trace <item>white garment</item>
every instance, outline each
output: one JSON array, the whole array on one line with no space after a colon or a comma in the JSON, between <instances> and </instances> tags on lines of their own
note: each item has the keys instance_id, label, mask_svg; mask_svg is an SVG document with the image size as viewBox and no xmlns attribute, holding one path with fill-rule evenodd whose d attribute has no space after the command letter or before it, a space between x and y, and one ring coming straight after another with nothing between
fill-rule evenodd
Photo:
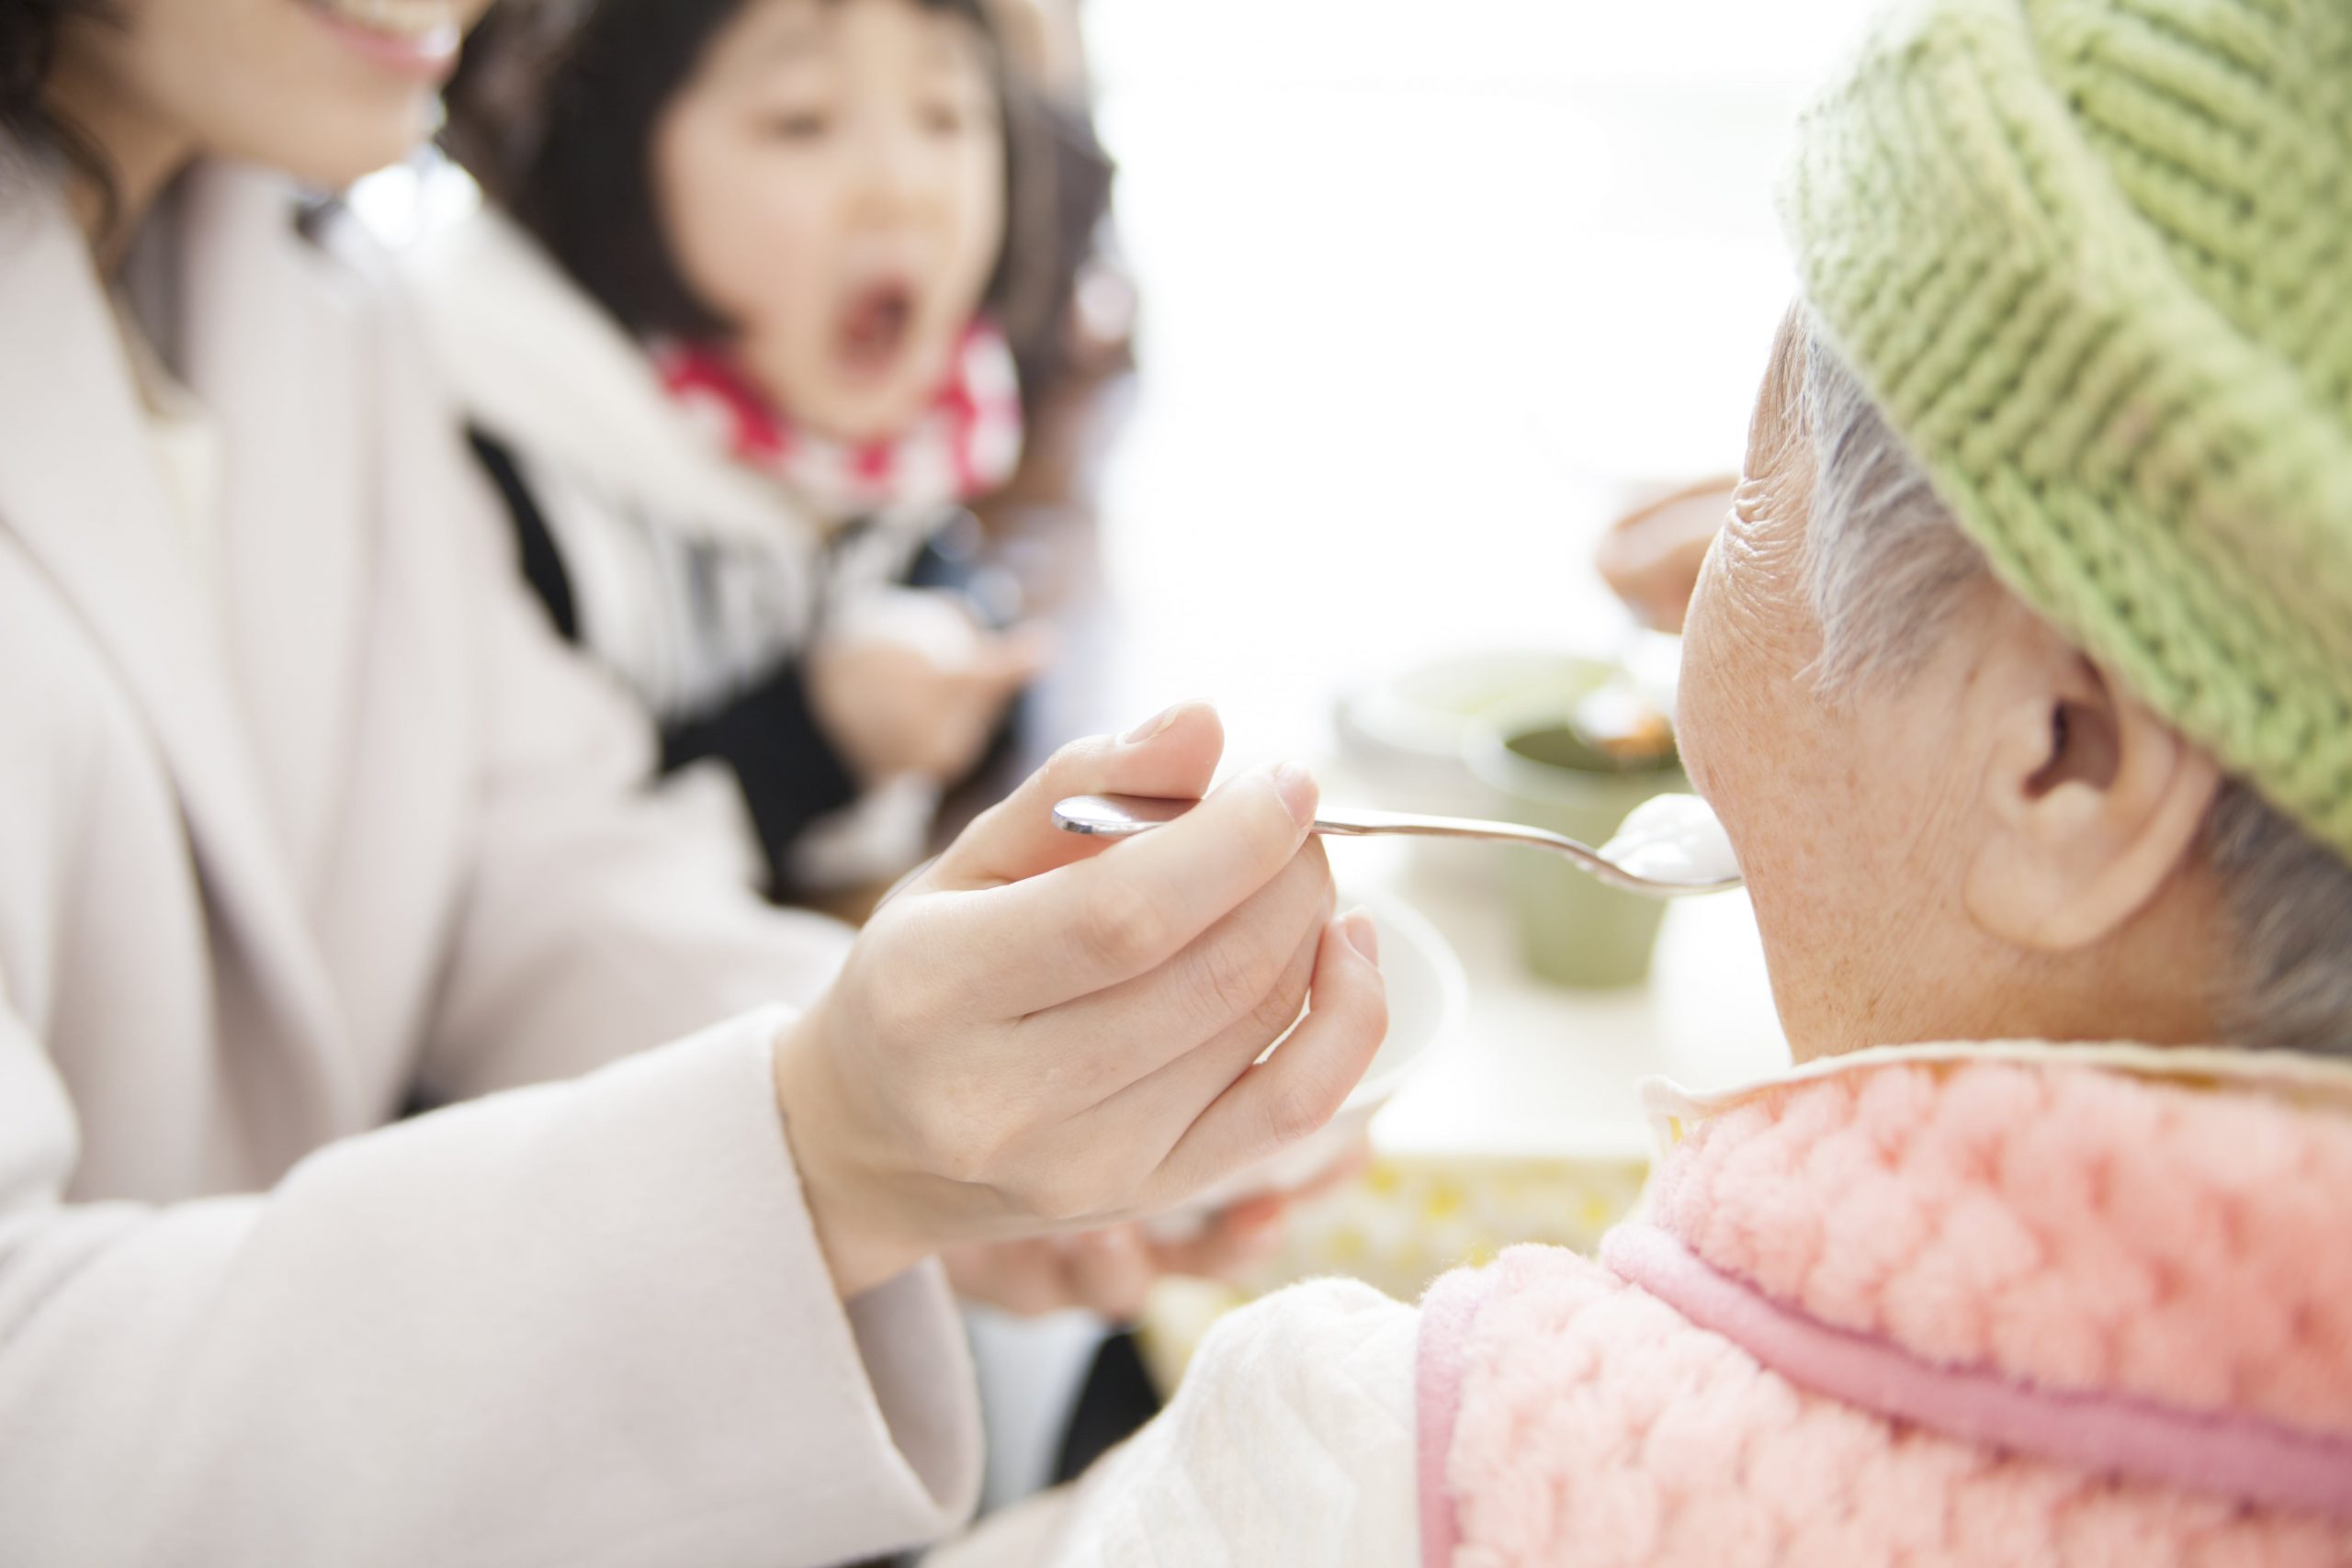
<instances>
[{"instance_id":1,"label":"white garment","mask_svg":"<svg viewBox=\"0 0 2352 1568\"><path fill-rule=\"evenodd\" d=\"M727 841L639 793L651 749L630 705L555 640L524 592L408 320L356 250L300 238L279 183L227 167L198 169L166 200L141 242L176 295L164 355L222 431L219 604L197 582L99 280L62 205L17 164L0 220L0 1560L18 1568L121 1564L826 1563L936 1535L968 1507L978 1476L977 1416L951 1302L930 1269L841 1307L810 1227L772 1093L769 1047L786 1012L831 977L847 941L839 927L764 908ZM475 1103L386 1127L415 1091Z\"/></svg>"},{"instance_id":2,"label":"white garment","mask_svg":"<svg viewBox=\"0 0 2352 1568\"><path fill-rule=\"evenodd\" d=\"M927 1556L924 1568L1411 1568L1419 1563L1414 1375L1418 1313L1356 1281L1328 1280L1283 1291L1223 1319L1204 1341L1169 1408L1072 1485L992 1517L968 1538Z\"/></svg>"},{"instance_id":3,"label":"white garment","mask_svg":"<svg viewBox=\"0 0 2352 1568\"><path fill-rule=\"evenodd\" d=\"M219 513L223 478L221 433L202 405L161 363L148 341L146 328L134 318L130 302L117 294L114 299L116 322L145 421L153 455L193 565L216 613L222 582Z\"/></svg>"}]
</instances>

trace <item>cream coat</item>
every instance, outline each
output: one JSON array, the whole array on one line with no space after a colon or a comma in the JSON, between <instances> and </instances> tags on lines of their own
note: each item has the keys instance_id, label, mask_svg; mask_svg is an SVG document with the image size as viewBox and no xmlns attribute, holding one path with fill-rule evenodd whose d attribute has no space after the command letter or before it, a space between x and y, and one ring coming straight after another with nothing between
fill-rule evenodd
<instances>
[{"instance_id":1,"label":"cream coat","mask_svg":"<svg viewBox=\"0 0 2352 1568\"><path fill-rule=\"evenodd\" d=\"M978 1426L951 1303L928 1269L842 1309L831 1293L768 1086L767 1048L788 1000L810 995L839 961L841 931L759 907L726 838L636 795L649 751L627 705L560 649L525 599L408 327L360 254L297 235L287 192L258 175L212 168L182 183L145 241L170 359L227 434L217 585L167 502L102 289L61 207L15 180L0 215L0 1560L15 1564L818 1563L876 1551L944 1529L977 1489ZM414 1094L480 1102L386 1127Z\"/></svg>"}]
</instances>

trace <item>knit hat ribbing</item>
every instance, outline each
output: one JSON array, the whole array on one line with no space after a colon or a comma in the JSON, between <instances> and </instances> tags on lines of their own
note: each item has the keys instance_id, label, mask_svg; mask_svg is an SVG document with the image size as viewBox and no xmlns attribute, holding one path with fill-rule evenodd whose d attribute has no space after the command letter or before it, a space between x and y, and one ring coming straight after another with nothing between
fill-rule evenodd
<instances>
[{"instance_id":1,"label":"knit hat ribbing","mask_svg":"<svg viewBox=\"0 0 2352 1568\"><path fill-rule=\"evenodd\" d=\"M2006 583L2222 764L2340 852L2352 858L2352 0L1900 0L1879 16L1858 54L1804 118L1781 203L1810 308Z\"/></svg>"}]
</instances>

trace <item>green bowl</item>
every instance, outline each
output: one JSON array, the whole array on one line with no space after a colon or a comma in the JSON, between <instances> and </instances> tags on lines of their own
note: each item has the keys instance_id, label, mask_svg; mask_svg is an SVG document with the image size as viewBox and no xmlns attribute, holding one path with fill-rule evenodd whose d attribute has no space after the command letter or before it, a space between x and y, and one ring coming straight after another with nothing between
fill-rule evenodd
<instances>
[{"instance_id":1,"label":"green bowl","mask_svg":"<svg viewBox=\"0 0 2352 1568\"><path fill-rule=\"evenodd\" d=\"M1579 741L1554 709L1551 717L1523 713L1470 738L1464 758L1475 775L1504 799L1500 809L1513 819L1560 832L1596 847L1607 841L1632 809L1656 795L1689 789L1674 757L1628 769ZM1647 978L1665 903L1606 886L1565 859L1535 849L1511 850L1509 887L1526 968L1544 979L1573 987L1611 988L1638 985Z\"/></svg>"}]
</instances>

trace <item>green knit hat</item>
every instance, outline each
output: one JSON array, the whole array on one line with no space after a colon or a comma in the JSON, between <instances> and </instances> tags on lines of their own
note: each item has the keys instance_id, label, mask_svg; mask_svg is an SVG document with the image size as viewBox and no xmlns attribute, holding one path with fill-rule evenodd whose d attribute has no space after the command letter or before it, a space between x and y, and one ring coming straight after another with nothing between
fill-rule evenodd
<instances>
[{"instance_id":1,"label":"green knit hat","mask_svg":"<svg viewBox=\"0 0 2352 1568\"><path fill-rule=\"evenodd\" d=\"M2352 0L1903 0L1883 11L1856 56L1804 118L1781 206L1812 310L2008 586L2215 759L2321 839L2352 859Z\"/></svg>"}]
</instances>

